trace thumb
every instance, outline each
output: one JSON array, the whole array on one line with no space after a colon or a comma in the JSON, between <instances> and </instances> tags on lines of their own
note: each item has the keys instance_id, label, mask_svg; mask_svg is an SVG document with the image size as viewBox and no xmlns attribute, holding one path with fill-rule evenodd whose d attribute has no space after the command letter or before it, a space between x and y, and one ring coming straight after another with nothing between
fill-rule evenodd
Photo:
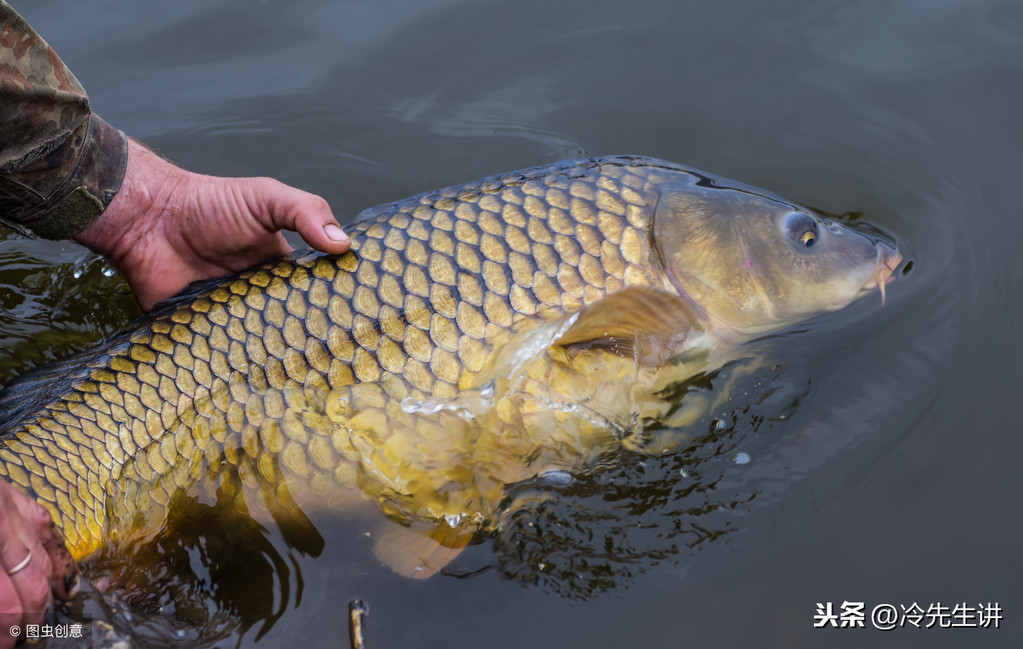
<instances>
[{"instance_id":1,"label":"thumb","mask_svg":"<svg viewBox=\"0 0 1023 649\"><path fill-rule=\"evenodd\" d=\"M262 178L254 180L257 185L253 188L257 194L262 194L265 213L272 230L285 229L298 232L305 242L315 249L332 254L341 254L349 249L351 241L348 235L342 230L334 216L328 203L321 197L284 184L272 179Z\"/></svg>"}]
</instances>

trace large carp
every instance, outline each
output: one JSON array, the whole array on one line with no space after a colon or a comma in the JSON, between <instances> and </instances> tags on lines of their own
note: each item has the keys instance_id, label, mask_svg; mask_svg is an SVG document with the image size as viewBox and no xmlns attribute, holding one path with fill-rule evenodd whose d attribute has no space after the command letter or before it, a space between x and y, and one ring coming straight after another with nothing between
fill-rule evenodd
<instances>
[{"instance_id":1,"label":"large carp","mask_svg":"<svg viewBox=\"0 0 1023 649\"><path fill-rule=\"evenodd\" d=\"M719 365L726 349L815 315L839 309L890 281L901 257L893 247L761 190L661 161L635 157L604 157L537 167L424 194L367 210L349 229L353 248L341 257L301 252L191 288L98 347L11 385L1 400L0 473L47 506L79 559L107 544L117 547L159 531L174 495L211 479L222 493L257 487L269 501L335 504L355 489L401 525L377 539L377 555L404 575L431 575L493 519L504 486L550 470L571 470L649 421L666 418L661 388Z\"/></svg>"}]
</instances>

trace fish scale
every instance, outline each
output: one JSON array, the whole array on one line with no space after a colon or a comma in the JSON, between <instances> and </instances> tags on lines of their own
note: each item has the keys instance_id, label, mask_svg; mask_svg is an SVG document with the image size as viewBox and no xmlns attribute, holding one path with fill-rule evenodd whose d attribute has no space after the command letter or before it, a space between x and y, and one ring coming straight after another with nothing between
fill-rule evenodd
<instances>
[{"instance_id":1,"label":"fish scale","mask_svg":"<svg viewBox=\"0 0 1023 649\"><path fill-rule=\"evenodd\" d=\"M660 285L650 266L649 227L659 184L688 173L685 168L643 158L603 158L542 167L465 184L366 210L365 219L348 228L353 248L345 255L295 254L190 290L98 348L66 364L64 376L38 399L12 385L3 404L19 412L17 423L0 437L0 474L38 498L50 511L76 556L81 557L139 527L138 519L167 505L175 492L223 466L243 467L241 481L279 484L283 473L300 476L318 493L358 480L352 464L410 491L434 478L418 474L403 482L397 474L402 463L398 434L383 440L342 433L324 398L335 390L352 386L349 408L358 404L364 430L382 430L405 397L445 398L473 385L493 346L526 323L559 318L624 287ZM458 425L450 413L439 413L429 422L416 419L416 439L443 435L445 427Z\"/></svg>"}]
</instances>

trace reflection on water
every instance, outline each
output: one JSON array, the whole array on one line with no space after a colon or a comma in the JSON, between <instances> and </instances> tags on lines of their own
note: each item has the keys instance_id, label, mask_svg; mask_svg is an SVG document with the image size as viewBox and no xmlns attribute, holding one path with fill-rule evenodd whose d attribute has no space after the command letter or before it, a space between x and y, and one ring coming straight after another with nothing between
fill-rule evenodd
<instances>
[{"instance_id":1,"label":"reflection on water","mask_svg":"<svg viewBox=\"0 0 1023 649\"><path fill-rule=\"evenodd\" d=\"M55 251L45 242L26 240L5 230L0 230L0 386L26 370L93 346L99 339L123 327L139 310L125 282L113 273L102 259L73 244L66 244Z\"/></svg>"},{"instance_id":2,"label":"reflection on water","mask_svg":"<svg viewBox=\"0 0 1023 649\"><path fill-rule=\"evenodd\" d=\"M298 507L272 509L277 517L267 522L272 531L251 517L236 493L218 490L210 505L181 491L174 495L162 528L152 537L107 550L88 562L86 569L93 581L103 581L105 590L130 604L130 615L148 620L150 629L162 629L162 634L173 639L186 638L190 646L200 642L208 645L255 627L254 640L261 638L287 611L301 602L304 579L292 555L319 556L324 540ZM124 623L125 613L106 618Z\"/></svg>"}]
</instances>

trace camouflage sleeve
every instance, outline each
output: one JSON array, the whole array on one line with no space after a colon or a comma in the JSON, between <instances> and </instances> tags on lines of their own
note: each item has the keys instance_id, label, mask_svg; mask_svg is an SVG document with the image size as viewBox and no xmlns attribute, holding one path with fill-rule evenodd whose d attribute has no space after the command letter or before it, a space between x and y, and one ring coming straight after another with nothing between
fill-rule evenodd
<instances>
[{"instance_id":1,"label":"camouflage sleeve","mask_svg":"<svg viewBox=\"0 0 1023 649\"><path fill-rule=\"evenodd\" d=\"M99 216L119 189L124 175L127 156L126 136L92 113L84 89L55 53L12 7L0 0L0 223L29 236L36 235L51 239L70 238L83 230Z\"/></svg>"}]
</instances>

